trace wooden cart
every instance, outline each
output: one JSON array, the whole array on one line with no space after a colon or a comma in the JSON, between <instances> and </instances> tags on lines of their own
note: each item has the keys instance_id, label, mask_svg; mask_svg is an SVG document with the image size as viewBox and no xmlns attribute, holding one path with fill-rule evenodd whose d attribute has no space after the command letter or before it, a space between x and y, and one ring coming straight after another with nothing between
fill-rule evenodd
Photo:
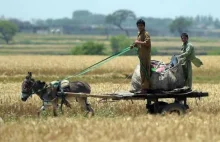
<instances>
[{"instance_id":1,"label":"wooden cart","mask_svg":"<svg viewBox=\"0 0 220 142\"><path fill-rule=\"evenodd\" d=\"M86 97L101 98L106 100L110 99L111 100L147 100L146 109L151 113L155 114L159 113L163 114L176 112L180 115L184 114L185 112L189 107L187 104L187 99L192 98L196 98L207 97L208 93L207 92L203 92L193 91L187 88L183 88L181 89L177 89L170 91L152 91L146 94L138 94L127 92L120 92L109 94L97 95L80 93L62 92L64 93L59 92L57 96L65 95L63 96L70 95L74 97ZM171 103L160 101L160 99L165 99L165 98L169 99L173 99L175 100Z\"/></svg>"}]
</instances>

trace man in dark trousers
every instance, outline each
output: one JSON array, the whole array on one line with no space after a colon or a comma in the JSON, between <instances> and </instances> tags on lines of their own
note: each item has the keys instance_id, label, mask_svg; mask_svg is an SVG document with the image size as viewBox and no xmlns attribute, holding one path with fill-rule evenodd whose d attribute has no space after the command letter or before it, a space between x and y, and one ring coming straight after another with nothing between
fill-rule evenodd
<instances>
[{"instance_id":1,"label":"man in dark trousers","mask_svg":"<svg viewBox=\"0 0 220 142\"><path fill-rule=\"evenodd\" d=\"M141 19L139 19L136 24L139 31L138 34L137 38L134 43L135 44L131 45L131 48L136 47L138 48L138 56L140 61L140 65L141 83L141 90L135 93L143 94L148 92L147 91L150 89L150 72L151 54L151 41L149 33L145 30L145 21Z\"/></svg>"}]
</instances>

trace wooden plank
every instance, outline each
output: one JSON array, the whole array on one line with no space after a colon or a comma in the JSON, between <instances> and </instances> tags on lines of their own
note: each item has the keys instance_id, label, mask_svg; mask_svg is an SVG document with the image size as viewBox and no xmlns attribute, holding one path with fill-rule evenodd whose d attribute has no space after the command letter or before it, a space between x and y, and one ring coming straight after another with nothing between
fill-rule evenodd
<instances>
[{"instance_id":1,"label":"wooden plank","mask_svg":"<svg viewBox=\"0 0 220 142\"><path fill-rule=\"evenodd\" d=\"M138 96L138 94L133 96L133 98L136 98L141 97L147 99L152 99L167 98L192 98L207 97L208 95L208 93L206 92L187 92L187 93L171 94L162 94L158 93L154 94L146 94L148 95L144 94L139 94Z\"/></svg>"},{"instance_id":2,"label":"wooden plank","mask_svg":"<svg viewBox=\"0 0 220 142\"><path fill-rule=\"evenodd\" d=\"M207 92L194 92L192 91L190 92L183 93L171 94L154 93L150 94L136 94L128 92L127 93L125 92L121 93L109 94L96 95L92 94L80 93L64 92L64 95L69 95L73 97L86 97L101 98L105 99L120 100L135 100L152 99L169 98L196 98L209 96ZM59 92L58 95L59 95L63 94Z\"/></svg>"},{"instance_id":3,"label":"wooden plank","mask_svg":"<svg viewBox=\"0 0 220 142\"><path fill-rule=\"evenodd\" d=\"M73 97L87 97L100 98L113 99L111 98L119 97L117 94L117 96L113 94L109 94L97 95L92 94L80 93L65 92L63 94L69 96L67 95L69 95ZM62 93L60 92L58 92L58 96L59 94L61 97Z\"/></svg>"}]
</instances>

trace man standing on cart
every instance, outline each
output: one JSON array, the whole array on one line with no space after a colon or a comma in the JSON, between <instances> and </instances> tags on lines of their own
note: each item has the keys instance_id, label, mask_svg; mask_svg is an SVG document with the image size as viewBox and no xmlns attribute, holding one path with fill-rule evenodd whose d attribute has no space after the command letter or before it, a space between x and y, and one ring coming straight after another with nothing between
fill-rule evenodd
<instances>
[{"instance_id":1,"label":"man standing on cart","mask_svg":"<svg viewBox=\"0 0 220 142\"><path fill-rule=\"evenodd\" d=\"M135 93L143 94L147 93L147 92L150 88L150 72L151 54L151 41L149 33L145 30L145 21L141 19L139 19L136 24L139 31L138 34L137 38L134 43L135 44L131 45L131 48L136 47L138 48L138 56L140 61L140 65L141 83L141 90Z\"/></svg>"},{"instance_id":2,"label":"man standing on cart","mask_svg":"<svg viewBox=\"0 0 220 142\"><path fill-rule=\"evenodd\" d=\"M203 64L201 60L195 57L195 51L193 45L188 41L189 39L189 37L187 33L182 33L181 35L181 39L183 43L182 47L181 51L182 49L182 55L181 53L178 57L181 61L184 73L185 81L185 86L191 88L192 88L192 67L191 62L197 67L199 67Z\"/></svg>"}]
</instances>

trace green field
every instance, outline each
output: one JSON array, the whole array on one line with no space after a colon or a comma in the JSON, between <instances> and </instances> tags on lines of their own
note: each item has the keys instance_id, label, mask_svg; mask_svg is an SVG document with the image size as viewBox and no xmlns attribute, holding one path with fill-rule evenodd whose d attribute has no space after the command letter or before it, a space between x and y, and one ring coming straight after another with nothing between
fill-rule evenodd
<instances>
[{"instance_id":1,"label":"green field","mask_svg":"<svg viewBox=\"0 0 220 142\"><path fill-rule=\"evenodd\" d=\"M17 34L14 38L10 45L6 45L3 41L0 41L0 54L5 55L31 54L52 55L70 55L70 50L76 46L81 44L87 41L93 41L98 43L102 43L105 45L107 53L105 54L111 54L110 41L104 36L94 36L72 35L53 35L21 34ZM178 37L174 38L175 37L151 37L152 41L152 47L158 49L158 55L169 55L178 54L180 51L182 43ZM198 38L192 38L191 41L196 49L196 53L202 55L215 55L220 54L220 39ZM135 37L131 37L131 41L135 40Z\"/></svg>"}]
</instances>

